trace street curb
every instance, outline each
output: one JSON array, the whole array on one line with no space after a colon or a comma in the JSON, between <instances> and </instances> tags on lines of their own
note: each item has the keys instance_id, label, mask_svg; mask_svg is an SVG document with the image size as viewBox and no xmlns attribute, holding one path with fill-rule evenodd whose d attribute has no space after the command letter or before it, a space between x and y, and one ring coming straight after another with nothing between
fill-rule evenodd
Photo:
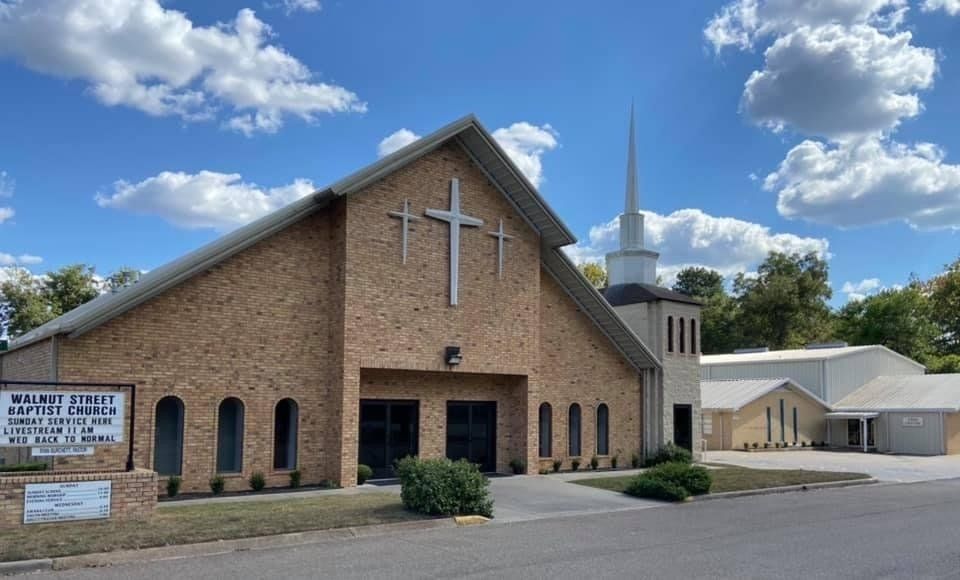
<instances>
[{"instance_id":1,"label":"street curb","mask_svg":"<svg viewBox=\"0 0 960 580\"><path fill-rule=\"evenodd\" d=\"M40 571L59 570L109 566L136 562L141 563L225 554L240 551L254 551L290 547L296 547L335 541L356 539L393 533L458 527L453 518L435 519L330 529L191 544L158 547L43 559L0 563L0 576Z\"/></svg>"},{"instance_id":2,"label":"street curb","mask_svg":"<svg viewBox=\"0 0 960 580\"><path fill-rule=\"evenodd\" d=\"M52 559L40 559L5 562L0 562L0 576L4 576L31 573L33 572L51 570L52 566Z\"/></svg>"},{"instance_id":3,"label":"street curb","mask_svg":"<svg viewBox=\"0 0 960 580\"><path fill-rule=\"evenodd\" d=\"M786 493L800 491L808 491L822 489L840 488L875 484L880 482L876 477L862 479L804 484L749 490L727 492L697 496L691 496L688 501L693 502L761 495L768 495Z\"/></svg>"}]
</instances>

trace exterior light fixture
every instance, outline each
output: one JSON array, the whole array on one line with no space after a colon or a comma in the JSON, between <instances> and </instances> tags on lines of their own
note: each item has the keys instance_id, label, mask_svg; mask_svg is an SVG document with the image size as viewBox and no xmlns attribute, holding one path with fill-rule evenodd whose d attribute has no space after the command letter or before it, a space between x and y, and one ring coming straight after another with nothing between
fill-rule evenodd
<instances>
[{"instance_id":1,"label":"exterior light fixture","mask_svg":"<svg viewBox=\"0 0 960 580\"><path fill-rule=\"evenodd\" d=\"M463 359L460 346L446 346L445 349L445 354L444 356L446 364L450 366L454 366L460 364Z\"/></svg>"}]
</instances>

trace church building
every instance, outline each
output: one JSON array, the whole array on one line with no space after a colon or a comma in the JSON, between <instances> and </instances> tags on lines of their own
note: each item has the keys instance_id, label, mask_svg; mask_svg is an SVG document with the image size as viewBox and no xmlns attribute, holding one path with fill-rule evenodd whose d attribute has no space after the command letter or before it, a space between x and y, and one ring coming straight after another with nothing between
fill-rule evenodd
<instances>
[{"instance_id":1,"label":"church building","mask_svg":"<svg viewBox=\"0 0 960 580\"><path fill-rule=\"evenodd\" d=\"M638 212L632 127L626 214L621 218L623 248L609 258L612 284L603 298L561 250L577 240L485 129L469 115L355 173L145 275L134 285L98 298L14 340L0 361L0 379L135 384L134 463L165 476L181 475L184 491L207 491L210 477L223 474L228 491L246 489L250 474L264 472L268 486L288 486L290 471L299 470L305 485L330 480L344 486L355 485L358 464L370 465L378 476L389 476L392 463L403 456L467 458L489 472L508 472L515 461L531 474L560 460L567 470L576 459L586 466L594 455L603 467L618 458L621 466L671 440L692 446L697 440L697 400L688 397L685 372L697 359L697 304L654 285L656 254L643 248L643 217ZM125 450L99 446L93 456L57 458L57 466L121 467ZM691 376L697 397L698 370Z\"/></svg>"}]
</instances>

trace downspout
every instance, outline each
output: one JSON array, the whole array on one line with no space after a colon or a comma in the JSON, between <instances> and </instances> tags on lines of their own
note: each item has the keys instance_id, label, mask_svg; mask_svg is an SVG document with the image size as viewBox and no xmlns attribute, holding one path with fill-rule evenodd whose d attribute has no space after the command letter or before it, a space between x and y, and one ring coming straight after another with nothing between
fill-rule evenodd
<instances>
[{"instance_id":1,"label":"downspout","mask_svg":"<svg viewBox=\"0 0 960 580\"><path fill-rule=\"evenodd\" d=\"M868 450L867 427L867 419L862 416L860 420L861 422L862 449L865 454Z\"/></svg>"}]
</instances>

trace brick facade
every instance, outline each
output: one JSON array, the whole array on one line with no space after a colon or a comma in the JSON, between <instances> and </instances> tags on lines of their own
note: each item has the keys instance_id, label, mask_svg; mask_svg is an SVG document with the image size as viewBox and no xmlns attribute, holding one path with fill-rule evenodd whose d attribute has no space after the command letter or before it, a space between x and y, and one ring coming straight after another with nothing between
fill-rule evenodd
<instances>
[{"instance_id":1,"label":"brick facade","mask_svg":"<svg viewBox=\"0 0 960 580\"><path fill-rule=\"evenodd\" d=\"M610 455L619 452L624 463L641 447L641 382L637 372L540 265L540 238L456 143L450 142L361 190L342 199L75 339L60 338L58 368L60 380L137 383L136 465L153 466L155 406L163 397L177 396L184 405L183 491L205 491L216 467L218 405L229 396L242 400L245 410L242 472L227 477L227 489L246 489L250 474L262 470L270 486L287 485L289 473L273 470L274 408L283 397L296 400L299 410L297 463L305 484L330 479L348 487L356 482L360 398L414 398L420 401L420 453L425 456L444 455L445 403L451 400L489 400L498 402L497 469L504 472L510 459L522 459L532 473L538 468L538 408L544 400L553 407L553 454L567 464L567 410L574 401L582 406L582 461L585 466L595 451L596 407L603 402L610 408ZM449 209L451 178L460 178L461 210L484 221L483 227L461 227L459 306L449 305L449 224L424 216L426 208ZM402 209L405 198L419 219L410 224L407 263L401 261L401 223L387 214ZM511 239L506 242L503 275L498 278L496 238L489 235L502 221ZM460 345L465 359L453 370L443 360L444 346Z\"/></svg>"}]
</instances>

